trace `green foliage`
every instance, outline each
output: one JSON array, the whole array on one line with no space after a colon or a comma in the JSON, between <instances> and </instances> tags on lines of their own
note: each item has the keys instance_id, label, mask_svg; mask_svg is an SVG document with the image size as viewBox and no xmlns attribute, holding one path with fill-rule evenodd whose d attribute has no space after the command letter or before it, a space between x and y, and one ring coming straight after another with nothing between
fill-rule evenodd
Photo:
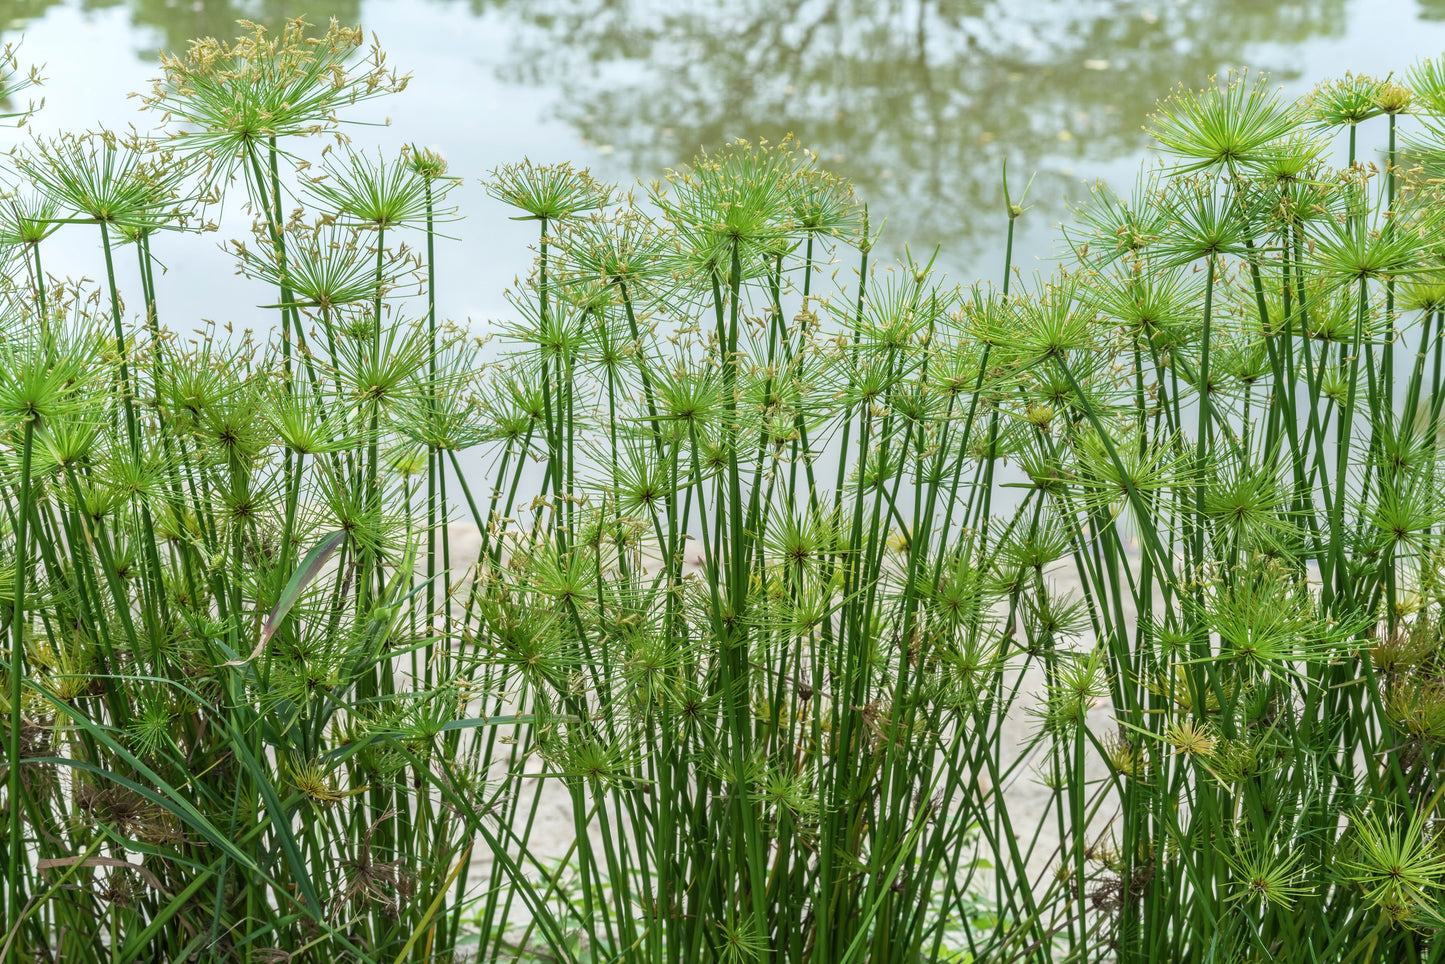
<instances>
[{"instance_id":1,"label":"green foliage","mask_svg":"<svg viewBox=\"0 0 1445 964\"><path fill-rule=\"evenodd\" d=\"M1441 462L1442 342L1439 65L1420 65L1403 85L1351 76L1292 106L1250 77L1167 99L1150 127L1175 164L1147 174L1127 201L1101 188L1080 214L1065 268L1027 285L954 290L914 258L880 271L870 259L878 231L849 188L793 143L731 143L654 183L640 202L568 165L511 164L494 172L488 191L539 224L535 270L510 294L515 314L492 349L435 317L434 248L450 182L441 157L411 148L392 158L342 149L309 167L297 140L338 131L347 105L401 86L376 49L357 68L359 33L294 24L168 59L148 105L169 115L169 141L67 136L16 156L20 190L0 210L7 275L0 339L0 620L4 635L4 949L16 960L516 960L901 964L929 960L1436 959L1442 945L1445 598ZM271 320L258 337L207 329L187 342L159 318L151 234L203 226L208 206L239 190L257 218L254 237L231 246ZM48 236L99 227L104 283L40 281ZM1354 164L1356 128L1387 123L1392 154L1383 170ZM565 854L547 853L539 822L560 803L575 837ZM137 255L139 314L120 298L115 260ZM1350 167L1326 168L1334 129L1349 129ZM1410 171L1394 156L1398 119L1413 118ZM475 561L457 550L463 508L479 539ZM1007 238L1026 209L1004 190ZM491 485L461 470L466 449Z\"/></svg>"}]
</instances>

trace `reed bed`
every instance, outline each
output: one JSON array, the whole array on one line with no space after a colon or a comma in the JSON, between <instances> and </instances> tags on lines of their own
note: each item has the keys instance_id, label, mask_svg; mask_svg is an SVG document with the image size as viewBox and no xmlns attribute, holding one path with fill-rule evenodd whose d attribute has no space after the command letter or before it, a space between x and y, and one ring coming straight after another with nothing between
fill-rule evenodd
<instances>
[{"instance_id":1,"label":"reed bed","mask_svg":"<svg viewBox=\"0 0 1445 964\"><path fill-rule=\"evenodd\" d=\"M537 225L532 267L489 343L437 316L435 253L452 218L452 172L429 150L379 156L345 137L348 110L406 84L357 30L294 23L168 57L145 102L161 125L147 138L104 131L25 140L10 154L0 233L7 271L0 325L0 619L4 634L3 959L7 961L395 961L742 962L1440 960L1445 882L1441 417L1445 273L1445 61L1422 62L1397 81L1346 75L1293 104L1247 74L1169 95L1149 123L1161 157L1126 199L1101 186L1063 229L1058 268L1027 279L1011 264L1014 225L1027 209L1005 176L998 285L949 286L924 258L877 266L880 219L794 142L727 145L626 194L569 165L509 164L487 176L488 192ZM225 197L255 220L231 248L262 303L253 332L177 330L149 246L158 231L201 231ZM60 229L97 238L97 283L47 276L45 241ZM575 843L550 856L535 833L547 794L570 805ZM474 562L452 544L457 519L475 526ZM1043 786L1026 809L1001 789L1021 779ZM7 103L32 82L8 56ZM1022 744L1005 733L1021 712L1032 720ZM1377 163L1359 133L1388 140Z\"/></svg>"}]
</instances>

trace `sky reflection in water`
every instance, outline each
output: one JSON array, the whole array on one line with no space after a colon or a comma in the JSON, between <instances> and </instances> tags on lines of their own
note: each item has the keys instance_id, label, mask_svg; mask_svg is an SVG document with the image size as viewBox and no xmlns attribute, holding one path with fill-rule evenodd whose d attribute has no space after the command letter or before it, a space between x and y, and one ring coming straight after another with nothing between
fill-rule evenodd
<instances>
[{"instance_id":1,"label":"sky reflection in water","mask_svg":"<svg viewBox=\"0 0 1445 964\"><path fill-rule=\"evenodd\" d=\"M1293 95L1346 70L1382 74L1445 49L1445 0L1312 0L1265 4L1255 0L1033 0L1026 2L882 0L376 0L370 3L273 0L251 3L180 0L0 0L7 39L26 33L21 60L46 63L48 106L35 125L40 130L151 123L123 94L147 86L158 48L179 49L194 35L234 36L242 16L269 23L304 12L315 22L331 16L376 32L395 66L416 74L409 91L361 116L392 127L352 130L358 145L394 149L411 140L440 149L467 182L455 197L468 219L451 227L460 240L441 251L441 311L477 323L508 313L501 291L527 266L533 226L506 221L508 212L484 196L476 178L499 164L529 156L538 161L572 160L623 184L649 178L733 137L777 139L790 131L828 167L853 179L876 219L888 218L881 254L897 258L906 243L922 260L941 245L937 264L955 282L1000 278L1004 219L1000 172L1005 158L1018 185L1036 175L1015 258L1026 270L1045 269L1058 222L1098 177L1127 192L1147 150L1141 124L1157 100L1177 84L1201 85L1209 75L1240 64L1267 71ZM245 323L262 297L231 277L229 257L189 237L168 251L170 298L193 315ZM94 275L91 237L65 239L55 270Z\"/></svg>"}]
</instances>

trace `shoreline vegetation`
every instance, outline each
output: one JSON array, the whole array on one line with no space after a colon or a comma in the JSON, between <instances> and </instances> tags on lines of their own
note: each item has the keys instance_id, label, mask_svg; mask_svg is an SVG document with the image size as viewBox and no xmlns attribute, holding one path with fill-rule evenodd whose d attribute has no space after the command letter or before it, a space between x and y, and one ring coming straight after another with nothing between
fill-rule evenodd
<instances>
[{"instance_id":1,"label":"shoreline vegetation","mask_svg":"<svg viewBox=\"0 0 1445 964\"><path fill-rule=\"evenodd\" d=\"M1025 199L1004 172L999 285L947 286L924 257L880 267L871 256L883 221L794 141L728 144L627 193L567 164L509 163L487 176L488 192L537 225L532 267L488 341L435 315L437 245L446 243L455 173L429 149L383 156L347 138L347 111L406 85L359 29L294 22L168 56L144 102L160 125L150 137L104 131L18 139L0 201L0 609L2 961L561 961L585 964L1441 960L1445 919L1442 406L1445 402L1445 59L1384 80L1348 75L1293 103L1247 73L1168 94L1147 126L1160 157L1127 198L1099 186L1062 229L1062 265L1028 279L1010 263ZM159 231L205 232L224 198L254 221L228 248L256 291L255 331L175 329L149 244ZM99 282L51 278L43 258L53 232L92 232ZM36 79L6 53L3 101L17 106Z\"/></svg>"}]
</instances>

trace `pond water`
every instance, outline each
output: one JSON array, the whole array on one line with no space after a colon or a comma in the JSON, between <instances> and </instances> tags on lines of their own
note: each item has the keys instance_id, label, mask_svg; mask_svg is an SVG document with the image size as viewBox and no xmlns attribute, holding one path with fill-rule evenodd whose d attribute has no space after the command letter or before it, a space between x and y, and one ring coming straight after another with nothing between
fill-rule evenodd
<instances>
[{"instance_id":1,"label":"pond water","mask_svg":"<svg viewBox=\"0 0 1445 964\"><path fill-rule=\"evenodd\" d=\"M1000 277L1004 220L1000 172L1004 160L1017 186L1035 175L1018 245L1017 264L1045 269L1056 224L1096 177L1127 190L1147 151L1141 124L1157 100L1175 84L1202 85L1209 75L1242 65L1267 72L1293 96L1347 70L1382 75L1445 50L1445 0L1013 0L259 0L0 0L5 40L24 38L21 61L45 64L47 105L32 126L42 130L153 124L124 94L149 86L159 48L178 50L194 35L234 36L241 16L269 23L303 13L315 23L332 16L375 32L395 67L415 74L410 89L360 116L392 126L354 129L356 143L392 149L412 141L439 149L466 183L455 196L466 216L442 250L440 310L479 326L508 312L502 291L528 265L534 226L507 221L508 211L485 197L477 178L499 164L529 156L539 162L568 159L624 184L652 176L730 138L794 135L830 168L850 177L886 227L883 256L941 251L937 264L955 281ZM248 322L258 295L232 276L231 260L212 243L190 236L163 241L165 317ZM70 231L46 267L95 278L98 256L90 232ZM1373 149L1385 128L1367 128L1361 145Z\"/></svg>"}]
</instances>

